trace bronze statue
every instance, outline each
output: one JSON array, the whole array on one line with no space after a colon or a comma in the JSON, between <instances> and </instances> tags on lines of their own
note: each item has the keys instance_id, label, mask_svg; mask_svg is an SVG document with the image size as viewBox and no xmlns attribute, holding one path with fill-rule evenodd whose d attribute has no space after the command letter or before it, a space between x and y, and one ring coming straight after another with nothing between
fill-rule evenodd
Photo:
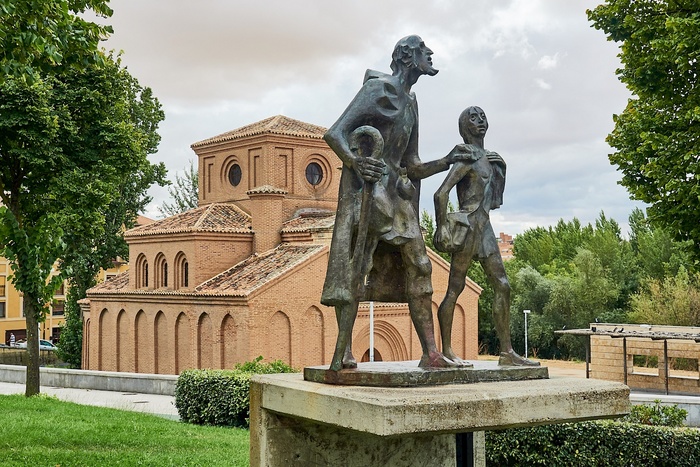
<instances>
[{"instance_id":1,"label":"bronze statue","mask_svg":"<svg viewBox=\"0 0 700 467\"><path fill-rule=\"evenodd\" d=\"M493 315L501 350L499 365L539 366L539 363L520 356L512 349L509 325L510 301L510 288L496 238L490 222L489 211L502 205L506 166L500 155L484 149L484 138L488 128L488 122L484 111L478 107L469 107L459 116L459 130L465 144L460 146L461 152L470 154L469 159L461 159L453 165L445 180L434 196L436 223L434 245L438 250L451 253L451 265L447 292L439 308L438 317L442 340L442 347L445 357L459 362L451 347L451 334L455 302L464 288L467 271L474 258L481 263L489 282L494 288L494 304ZM449 193L456 185L459 210L453 213L447 213Z\"/></svg>"},{"instance_id":2,"label":"bronze statue","mask_svg":"<svg viewBox=\"0 0 700 467\"><path fill-rule=\"evenodd\" d=\"M432 288L431 279L432 269L419 226L418 205L420 180L447 169L462 156L460 145L442 159L425 163L418 158L418 113L416 99L411 89L421 75L435 76L439 71L432 66L432 52L417 35L402 38L396 45L392 56L391 75L371 70L366 72L363 86L336 123L325 134L324 139L343 162L338 206L327 273L321 303L335 307L339 333L330 369L354 368L357 364L351 352L351 337L359 301L408 302L411 317L422 347L421 367L448 367L462 365L445 357L436 347L431 307Z\"/></svg>"}]
</instances>

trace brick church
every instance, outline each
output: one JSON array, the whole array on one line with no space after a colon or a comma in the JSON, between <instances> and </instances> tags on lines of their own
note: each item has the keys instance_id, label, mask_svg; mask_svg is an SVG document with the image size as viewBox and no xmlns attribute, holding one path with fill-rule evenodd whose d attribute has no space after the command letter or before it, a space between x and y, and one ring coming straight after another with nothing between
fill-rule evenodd
<instances>
[{"instance_id":1,"label":"brick church","mask_svg":"<svg viewBox=\"0 0 700 467\"><path fill-rule=\"evenodd\" d=\"M330 363L337 333L334 309L320 304L337 201L341 162L321 138L327 129L278 115L193 144L199 167L199 208L126 231L125 237L129 245L129 270L91 289L83 303L83 369L148 373L177 374L186 368L231 368L234 364L262 356L267 360L281 359L297 368ZM374 360L419 360L422 351L405 303L374 303ZM477 302L481 288L467 278L467 285L456 306L453 328L453 347L463 358L474 359L477 355ZM355 357L366 360L369 354L369 305L361 304L353 336ZM449 264L429 250L433 271L433 313L446 291Z\"/></svg>"}]
</instances>

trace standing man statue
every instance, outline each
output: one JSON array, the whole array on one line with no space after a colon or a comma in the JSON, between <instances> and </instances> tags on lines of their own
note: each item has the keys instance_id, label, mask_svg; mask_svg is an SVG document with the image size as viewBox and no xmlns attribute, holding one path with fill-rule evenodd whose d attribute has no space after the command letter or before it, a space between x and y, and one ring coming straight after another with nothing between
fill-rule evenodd
<instances>
[{"instance_id":1,"label":"standing man statue","mask_svg":"<svg viewBox=\"0 0 700 467\"><path fill-rule=\"evenodd\" d=\"M488 122L484 111L478 107L469 107L459 116L459 130L465 144L461 146L461 151L472 154L468 161L463 159L453 165L447 177L434 196L436 223L434 245L441 251L451 253L451 265L447 292L439 308L438 315L444 355L455 362L459 360L452 350L451 335L455 303L464 288L467 271L473 259L477 259L481 264L494 291L493 315L501 352L498 365L539 366L539 363L520 356L514 352L511 343L509 323L510 303L510 288L496 238L490 222L489 211L501 207L505 182L506 164L498 154L484 149L484 138L488 128ZM447 214L449 193L456 184L459 211Z\"/></svg>"},{"instance_id":2,"label":"standing man statue","mask_svg":"<svg viewBox=\"0 0 700 467\"><path fill-rule=\"evenodd\" d=\"M418 112L416 98L411 89L421 75L435 76L439 71L432 66L432 52L417 35L402 38L396 45L392 56L391 75L371 70L366 72L363 86L336 123L325 134L324 139L343 162L338 205L327 273L321 301L325 305L335 307L339 333L330 369L334 371L358 366L351 352L351 338L359 301L408 302L411 317L422 347L421 368L463 366L445 357L436 347L431 305L432 292L431 277L432 267L427 255L419 224L418 205L420 180L448 169L450 165L463 156L457 147L442 159L425 163L418 158Z\"/></svg>"}]
</instances>

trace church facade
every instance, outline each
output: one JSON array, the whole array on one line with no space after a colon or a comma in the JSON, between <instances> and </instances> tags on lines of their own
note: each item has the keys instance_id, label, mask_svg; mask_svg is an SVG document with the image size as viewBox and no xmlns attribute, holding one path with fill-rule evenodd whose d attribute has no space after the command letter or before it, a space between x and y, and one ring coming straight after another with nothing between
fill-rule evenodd
<instances>
[{"instance_id":1,"label":"church facade","mask_svg":"<svg viewBox=\"0 0 700 467\"><path fill-rule=\"evenodd\" d=\"M262 356L267 360L280 359L297 368L330 363L337 333L334 309L320 304L337 204L341 162L323 140L324 128L278 115L191 145L199 160L199 208L126 231L125 237L129 245L129 270L92 288L83 302L83 368L96 370L174 374L188 368L230 368L235 364ZM375 360L419 360L422 351L405 303L373 303ZM453 347L463 358L474 359L477 355L477 305L480 287L467 278L467 285L456 306L453 328ZM361 304L353 335L353 349L358 360L368 358L370 341L369 304ZM446 290L450 264L429 250L433 271L433 313Z\"/></svg>"}]
</instances>

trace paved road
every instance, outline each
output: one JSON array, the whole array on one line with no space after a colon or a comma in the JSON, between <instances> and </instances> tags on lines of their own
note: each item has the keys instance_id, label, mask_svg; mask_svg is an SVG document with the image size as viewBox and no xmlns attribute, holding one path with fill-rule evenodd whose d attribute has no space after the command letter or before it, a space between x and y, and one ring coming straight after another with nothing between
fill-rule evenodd
<instances>
[{"instance_id":1,"label":"paved road","mask_svg":"<svg viewBox=\"0 0 700 467\"><path fill-rule=\"evenodd\" d=\"M174 404L174 396L129 393L84 389L63 388L42 386L41 393L55 396L61 400L73 402L81 404L99 406L148 413L176 420L180 419ZM0 394L24 394L25 390L24 384L0 382Z\"/></svg>"}]
</instances>

